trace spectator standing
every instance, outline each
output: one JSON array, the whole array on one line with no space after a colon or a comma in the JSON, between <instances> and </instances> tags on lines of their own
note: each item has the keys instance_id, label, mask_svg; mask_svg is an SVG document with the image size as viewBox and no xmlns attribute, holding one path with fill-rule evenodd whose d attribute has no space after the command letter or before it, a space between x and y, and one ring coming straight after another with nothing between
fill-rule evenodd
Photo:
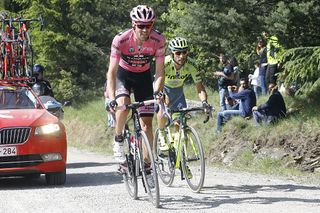
<instances>
[{"instance_id":1,"label":"spectator standing","mask_svg":"<svg viewBox=\"0 0 320 213\"><path fill-rule=\"evenodd\" d=\"M221 65L222 63L222 68L218 71L214 72L214 76L215 76L219 77L218 81L219 91L219 101L221 109L221 111L222 111L226 110L225 97L229 97L227 87L231 85L232 85L234 79L233 66L229 63L228 62L227 58L224 54L220 54L219 58Z\"/></svg>"},{"instance_id":2,"label":"spectator standing","mask_svg":"<svg viewBox=\"0 0 320 213\"><path fill-rule=\"evenodd\" d=\"M276 84L277 76L275 75L279 72L281 64L280 63L280 57L283 52L283 48L280 44L278 39L275 35L271 35L267 32L263 32L263 35L264 37L267 41L267 59L268 63L266 75L266 83L268 84L273 83L271 84Z\"/></svg>"},{"instance_id":3,"label":"spectator standing","mask_svg":"<svg viewBox=\"0 0 320 213\"><path fill-rule=\"evenodd\" d=\"M265 41L261 39L259 39L257 43L257 47L256 49L257 53L259 56L259 79L261 90L262 95L266 95L267 91L266 82L266 72L268 63L267 58L267 47L266 49Z\"/></svg>"},{"instance_id":4,"label":"spectator standing","mask_svg":"<svg viewBox=\"0 0 320 213\"><path fill-rule=\"evenodd\" d=\"M255 69L253 74L249 74L248 77L250 81L251 85L253 85L253 89L255 93L257 99L258 97L258 88L260 87L259 74L259 63L257 63L259 62L255 63Z\"/></svg>"},{"instance_id":5,"label":"spectator standing","mask_svg":"<svg viewBox=\"0 0 320 213\"><path fill-rule=\"evenodd\" d=\"M234 79L233 84L237 86L238 88L240 85L240 71L238 62L236 58L234 57L232 57L229 62L230 64L233 68L234 75Z\"/></svg>"}]
</instances>

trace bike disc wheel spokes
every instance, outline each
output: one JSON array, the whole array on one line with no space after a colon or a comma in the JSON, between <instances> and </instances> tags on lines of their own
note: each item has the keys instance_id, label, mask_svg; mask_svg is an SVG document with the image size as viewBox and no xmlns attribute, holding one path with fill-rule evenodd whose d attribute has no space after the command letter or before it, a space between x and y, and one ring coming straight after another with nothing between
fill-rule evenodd
<instances>
[{"instance_id":1,"label":"bike disc wheel spokes","mask_svg":"<svg viewBox=\"0 0 320 213\"><path fill-rule=\"evenodd\" d=\"M173 182L175 174L175 152L174 148L169 147L169 151L161 151L160 149L160 145L159 130L158 128L155 134L154 145L154 156L157 168L157 171L160 178L163 183L167 186L171 186Z\"/></svg>"},{"instance_id":2,"label":"bike disc wheel spokes","mask_svg":"<svg viewBox=\"0 0 320 213\"><path fill-rule=\"evenodd\" d=\"M133 171L134 171L133 165L134 161L134 159L131 163L129 159L128 162L127 168L123 169L123 174L122 174L124 182L126 186L127 190L129 194L133 199L137 199L138 198L137 193L137 178Z\"/></svg>"},{"instance_id":3,"label":"bike disc wheel spokes","mask_svg":"<svg viewBox=\"0 0 320 213\"><path fill-rule=\"evenodd\" d=\"M184 176L190 189L195 192L199 192L203 186L205 175L205 162L203 149L198 135L196 131L191 127L187 127L189 128L185 129L184 139L182 143L181 156L182 169L184 174Z\"/></svg>"},{"instance_id":4,"label":"bike disc wheel spokes","mask_svg":"<svg viewBox=\"0 0 320 213\"><path fill-rule=\"evenodd\" d=\"M142 175L143 184L145 188L145 190L148 195L150 200L157 209L159 206L160 198L159 185L158 181L157 172L153 155L149 142L149 141L145 133L141 131L140 135L138 138L138 140L140 144L139 150L140 160L140 164Z\"/></svg>"},{"instance_id":5,"label":"bike disc wheel spokes","mask_svg":"<svg viewBox=\"0 0 320 213\"><path fill-rule=\"evenodd\" d=\"M130 135L127 136L129 137L125 137L124 143L124 150L127 160L126 165L120 166L121 167L123 179L126 186L127 190L129 194L133 199L137 199L138 198L137 193L138 195L137 181L137 177L135 173L135 169L136 161L133 155L134 154L130 152Z\"/></svg>"}]
</instances>

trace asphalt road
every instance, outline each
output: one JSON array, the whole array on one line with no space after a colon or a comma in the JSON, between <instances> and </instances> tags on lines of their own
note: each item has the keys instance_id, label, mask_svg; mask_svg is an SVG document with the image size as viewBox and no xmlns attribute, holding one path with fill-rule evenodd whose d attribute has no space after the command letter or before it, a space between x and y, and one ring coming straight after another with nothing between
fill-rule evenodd
<instances>
[{"instance_id":1,"label":"asphalt road","mask_svg":"<svg viewBox=\"0 0 320 213\"><path fill-rule=\"evenodd\" d=\"M27 181L21 178L0 178L0 212L8 213L27 212L99 212L211 212L264 213L279 213L283 212L298 213L315 213L320 212L320 185L314 185L300 184L292 180L288 180L244 173L238 173L221 170L214 168L207 168L205 186L201 193L192 193L188 188L186 182L179 180L178 175L171 188L160 185L160 200L161 208L155 209L149 202L140 182L139 189L139 200L132 200L129 196L122 181L121 176L116 172L117 166L111 157L80 151L73 148L69 148L67 175L67 181L64 186L56 187L47 187L43 175L40 179Z\"/></svg>"}]
</instances>

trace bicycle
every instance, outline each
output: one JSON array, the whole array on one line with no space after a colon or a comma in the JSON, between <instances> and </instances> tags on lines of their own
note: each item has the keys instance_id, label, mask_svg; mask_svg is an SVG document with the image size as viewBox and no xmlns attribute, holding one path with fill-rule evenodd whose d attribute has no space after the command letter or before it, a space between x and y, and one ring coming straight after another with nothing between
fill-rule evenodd
<instances>
[{"instance_id":1,"label":"bicycle","mask_svg":"<svg viewBox=\"0 0 320 213\"><path fill-rule=\"evenodd\" d=\"M157 208L159 207L160 197L158 177L152 150L151 149L147 136L142 129L139 121L140 117L137 109L142 106L156 103L155 99L142 102L137 102L118 107L117 109L121 109L123 110L128 109L132 109L132 115L126 122L124 130L124 149L126 158L126 162L124 164L120 164L119 170L121 173L128 192L130 196L134 199L138 199L138 186L137 182L138 177L141 177L144 188L154 206ZM129 126L129 122L133 122L134 131L130 131ZM148 178L151 178L151 182Z\"/></svg>"},{"instance_id":2,"label":"bicycle","mask_svg":"<svg viewBox=\"0 0 320 213\"><path fill-rule=\"evenodd\" d=\"M41 16L36 19L25 19L21 17L15 18L8 18L2 14L1 18L3 31L1 33L1 78L4 79L20 77L31 77L31 73L33 65L33 53L31 39L29 31L28 32L27 22L40 21L40 31L44 30L43 29L43 20ZM14 22L19 24L19 32L17 35L15 32L17 28L14 26Z\"/></svg>"},{"instance_id":3,"label":"bicycle","mask_svg":"<svg viewBox=\"0 0 320 213\"><path fill-rule=\"evenodd\" d=\"M203 111L206 109L202 107L193 107L191 108L186 108L175 110L169 110L173 113L179 113L179 128L178 137L174 139L171 128L175 121L170 118L168 123L164 129L164 133L165 140L168 146L168 150L164 151L160 151L160 136L159 129L156 130L154 142L154 154L159 176L163 183L167 186L171 186L174 180L175 174L175 170L179 169L181 173L181 180L185 179L190 189L194 192L199 192L203 187L205 175L205 160L203 148L198 134L195 129L187 124L187 120L191 119L190 112ZM208 122L213 108L210 106L207 116L204 123Z\"/></svg>"},{"instance_id":4,"label":"bicycle","mask_svg":"<svg viewBox=\"0 0 320 213\"><path fill-rule=\"evenodd\" d=\"M20 72L19 75L23 75L30 76L31 72L32 72L33 62L33 55L32 42L30 34L28 30L27 22L37 21L40 22L40 31L42 31L44 25L42 16L38 17L40 18L34 19L24 19L21 17L18 18L14 21L19 22L19 39L22 45L21 60L21 64L23 68L23 72Z\"/></svg>"}]
</instances>

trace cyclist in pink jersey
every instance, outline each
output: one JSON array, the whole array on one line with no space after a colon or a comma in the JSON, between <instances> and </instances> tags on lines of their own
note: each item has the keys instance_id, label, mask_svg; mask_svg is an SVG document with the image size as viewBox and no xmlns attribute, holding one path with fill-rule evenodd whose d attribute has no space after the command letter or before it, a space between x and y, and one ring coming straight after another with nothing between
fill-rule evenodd
<instances>
[{"instance_id":1,"label":"cyclist in pink jersey","mask_svg":"<svg viewBox=\"0 0 320 213\"><path fill-rule=\"evenodd\" d=\"M130 94L132 90L136 101L142 101L151 99L163 89L164 79L164 68L165 46L166 44L164 36L152 28L155 21L155 14L152 8L144 5L140 5L132 9L130 15L132 22L132 28L125 31L115 36L112 43L109 67L107 74L109 95L111 100L109 109L113 110L118 105L122 105L130 103ZM116 114L115 136L113 149L116 160L120 163L125 162L125 157L123 151L123 136L122 134L125 122L128 114L128 110L124 111L118 110ZM144 107L139 110L141 117L141 125L151 143L153 139L152 120L154 109L153 105ZM150 70L150 64L153 58L155 58L156 67L154 86Z\"/></svg>"}]
</instances>

